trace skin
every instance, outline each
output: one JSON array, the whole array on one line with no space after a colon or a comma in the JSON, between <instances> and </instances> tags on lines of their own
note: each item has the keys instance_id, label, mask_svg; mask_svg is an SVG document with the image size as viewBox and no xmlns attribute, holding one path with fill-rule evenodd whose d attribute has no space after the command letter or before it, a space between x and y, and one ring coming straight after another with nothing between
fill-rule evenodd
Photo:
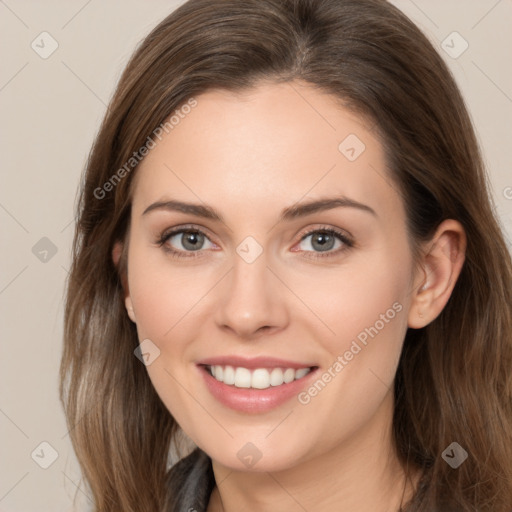
<instances>
[{"instance_id":1,"label":"skin","mask_svg":"<svg viewBox=\"0 0 512 512\"><path fill-rule=\"evenodd\" d=\"M127 313L136 324L140 340L150 339L161 352L147 370L156 391L187 435L211 457L217 484L207 511L323 511L327 510L394 511L410 496L420 474L415 469L412 481L406 482L392 439L393 383L407 327L420 328L432 321L444 308L462 267L466 241L463 227L453 219L443 222L427 245L418 267L413 262L402 200L386 169L382 145L370 124L342 107L334 98L299 82L279 84L263 82L246 92L210 91L197 97L197 106L146 156L135 176L125 287ZM300 404L296 397L267 413L251 414L234 411L217 402L198 375L197 360L231 353L248 357L265 355L297 361L314 362L323 373L348 350L358 334L371 326L396 302L403 307L308 404ZM280 211L298 202L342 195L371 207L376 215L355 208L341 207L278 223ZM165 248L186 251L181 234L161 246L156 242L163 231L191 224L206 234L197 258L172 258ZM328 257L312 259L321 252L310 236L301 241L305 231L327 227L350 234L355 246L336 253L343 244L337 240ZM150 204L171 199L209 205L222 215L224 223L174 211L157 210L142 214ZM351 133L365 143L365 150L352 162L337 147ZM264 252L249 264L235 250L247 236L253 236ZM236 455L249 442L256 446L262 458L249 469ZM117 244L113 256L117 262L123 247Z\"/></svg>"}]
</instances>

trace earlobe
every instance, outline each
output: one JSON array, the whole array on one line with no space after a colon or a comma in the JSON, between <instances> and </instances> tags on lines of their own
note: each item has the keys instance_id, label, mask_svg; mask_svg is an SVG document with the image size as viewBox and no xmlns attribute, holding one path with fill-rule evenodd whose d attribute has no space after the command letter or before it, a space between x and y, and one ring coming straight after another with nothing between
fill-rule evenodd
<instances>
[{"instance_id":1,"label":"earlobe","mask_svg":"<svg viewBox=\"0 0 512 512\"><path fill-rule=\"evenodd\" d=\"M128 294L125 298L125 305L127 312L128 315L132 322L136 323L136 319L135 314L130 296Z\"/></svg>"},{"instance_id":2,"label":"earlobe","mask_svg":"<svg viewBox=\"0 0 512 512\"><path fill-rule=\"evenodd\" d=\"M441 223L431 241L428 242L416 279L408 320L408 326L416 329L424 327L434 320L442 311L449 299L461 271L465 259L466 241L466 235L464 229L460 223L452 219L448 219Z\"/></svg>"}]
</instances>

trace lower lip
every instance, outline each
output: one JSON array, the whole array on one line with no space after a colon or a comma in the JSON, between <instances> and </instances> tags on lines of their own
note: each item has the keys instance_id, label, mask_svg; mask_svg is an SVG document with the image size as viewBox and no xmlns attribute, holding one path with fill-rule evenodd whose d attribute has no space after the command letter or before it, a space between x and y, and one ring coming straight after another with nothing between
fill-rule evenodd
<instances>
[{"instance_id":1,"label":"lower lip","mask_svg":"<svg viewBox=\"0 0 512 512\"><path fill-rule=\"evenodd\" d=\"M261 413L269 411L283 404L300 393L316 372L317 368L314 369L302 378L289 383L265 389L258 389L240 388L217 381L204 366L198 366L199 370L202 374L207 387L212 395L222 404L232 409L246 413Z\"/></svg>"}]
</instances>

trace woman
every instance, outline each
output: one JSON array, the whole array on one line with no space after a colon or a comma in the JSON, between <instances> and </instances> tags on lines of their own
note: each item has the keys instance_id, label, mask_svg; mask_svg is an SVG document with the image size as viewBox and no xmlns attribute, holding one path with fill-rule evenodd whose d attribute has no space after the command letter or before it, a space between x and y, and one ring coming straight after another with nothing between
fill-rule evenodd
<instances>
[{"instance_id":1,"label":"woman","mask_svg":"<svg viewBox=\"0 0 512 512\"><path fill-rule=\"evenodd\" d=\"M68 287L60 387L72 441L98 511L356 510L361 511L509 511L512 500L512 375L511 260L491 207L481 156L463 100L445 64L421 32L393 6L381 0L190 0L161 22L141 44L125 70L91 152L80 194L73 262ZM169 469L167 457L184 432L193 449Z\"/></svg>"}]
</instances>

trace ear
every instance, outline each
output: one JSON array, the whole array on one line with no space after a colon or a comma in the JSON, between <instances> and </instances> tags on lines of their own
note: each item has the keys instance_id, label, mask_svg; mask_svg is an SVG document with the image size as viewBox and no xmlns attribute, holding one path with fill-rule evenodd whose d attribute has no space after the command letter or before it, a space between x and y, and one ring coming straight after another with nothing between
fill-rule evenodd
<instances>
[{"instance_id":1,"label":"ear","mask_svg":"<svg viewBox=\"0 0 512 512\"><path fill-rule=\"evenodd\" d=\"M408 318L408 326L416 329L424 327L434 320L442 311L449 299L463 266L467 242L465 231L460 223L452 219L447 219L440 224L431 240L425 244L424 253L415 276L412 300Z\"/></svg>"},{"instance_id":2,"label":"ear","mask_svg":"<svg viewBox=\"0 0 512 512\"><path fill-rule=\"evenodd\" d=\"M112 250L112 259L119 272L124 294L125 305L128 315L132 322L136 323L136 319L130 294L127 277L127 261L124 244L121 242L116 242Z\"/></svg>"}]
</instances>

